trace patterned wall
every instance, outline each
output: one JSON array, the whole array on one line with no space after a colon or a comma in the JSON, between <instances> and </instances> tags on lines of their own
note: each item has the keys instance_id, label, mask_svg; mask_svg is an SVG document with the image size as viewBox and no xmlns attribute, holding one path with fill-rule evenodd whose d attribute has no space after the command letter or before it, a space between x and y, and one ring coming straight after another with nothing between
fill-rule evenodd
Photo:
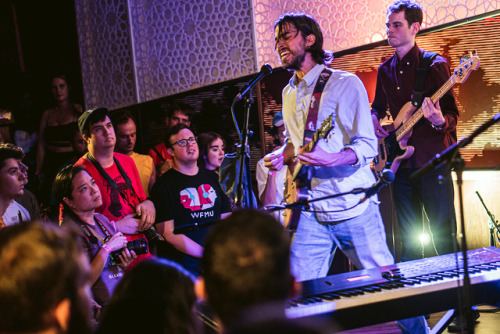
<instances>
[{"instance_id":1,"label":"patterned wall","mask_svg":"<svg viewBox=\"0 0 500 334\"><path fill-rule=\"evenodd\" d=\"M252 12L250 0L165 0L161 1L145 0L118 0L114 1L76 0L80 48L85 95L86 108L91 108L100 105L115 108L142 102L247 75L256 72L252 24Z\"/></svg>"},{"instance_id":2,"label":"patterned wall","mask_svg":"<svg viewBox=\"0 0 500 334\"><path fill-rule=\"evenodd\" d=\"M256 72L263 63L268 62L275 67L280 65L274 50L274 33L272 27L276 19L285 12L298 11L309 13L318 19L325 35L325 47L333 52L385 39L385 10L392 0L198 0L187 1L183 0L75 0L86 108L101 106L116 108L147 101L204 86L240 77ZM500 0L449 0L445 1L423 0L422 4L426 12L424 27L429 27L480 14L500 8Z\"/></svg>"},{"instance_id":3,"label":"patterned wall","mask_svg":"<svg viewBox=\"0 0 500 334\"><path fill-rule=\"evenodd\" d=\"M88 109L100 106L115 108L136 103L133 57L130 42L127 0L104 0L100 1L90 0L77 0L75 4L79 38L82 78L84 90L85 106Z\"/></svg>"},{"instance_id":4,"label":"patterned wall","mask_svg":"<svg viewBox=\"0 0 500 334\"><path fill-rule=\"evenodd\" d=\"M325 39L325 49L336 51L342 50L378 41L385 39L385 17L386 9L394 0L344 0L340 1L308 0L299 1L289 0L254 0L255 27L258 55L258 64L269 63L275 67L280 65L279 60L274 50L274 36L273 25L279 16L288 12L303 12L311 15L316 18L322 29ZM456 0L452 1L418 0L425 12L423 28L427 28L492 11L500 8L500 0Z\"/></svg>"},{"instance_id":5,"label":"patterned wall","mask_svg":"<svg viewBox=\"0 0 500 334\"><path fill-rule=\"evenodd\" d=\"M133 33L139 101L144 101L247 75L256 72L251 13L251 8L248 0L186 0L151 1L130 1L130 14Z\"/></svg>"}]
</instances>

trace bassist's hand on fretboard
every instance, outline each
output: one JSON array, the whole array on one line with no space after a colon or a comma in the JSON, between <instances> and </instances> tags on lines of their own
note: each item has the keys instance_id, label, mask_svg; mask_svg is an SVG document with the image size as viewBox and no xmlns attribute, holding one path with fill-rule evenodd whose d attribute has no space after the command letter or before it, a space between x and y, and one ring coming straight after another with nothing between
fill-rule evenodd
<instances>
[{"instance_id":1,"label":"bassist's hand on fretboard","mask_svg":"<svg viewBox=\"0 0 500 334\"><path fill-rule=\"evenodd\" d=\"M423 102L422 105L423 116L428 120L429 120L434 127L438 127L443 126L446 122L446 121L442 113L439 102L438 100L434 105L429 97L426 97Z\"/></svg>"}]
</instances>

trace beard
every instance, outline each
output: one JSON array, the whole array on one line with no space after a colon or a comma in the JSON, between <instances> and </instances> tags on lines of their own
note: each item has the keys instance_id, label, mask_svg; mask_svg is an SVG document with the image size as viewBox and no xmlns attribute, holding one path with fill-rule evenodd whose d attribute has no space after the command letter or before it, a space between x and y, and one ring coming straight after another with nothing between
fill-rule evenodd
<instances>
[{"instance_id":1,"label":"beard","mask_svg":"<svg viewBox=\"0 0 500 334\"><path fill-rule=\"evenodd\" d=\"M282 64L283 68L287 69L288 70L300 70L305 59L306 53L303 49L301 53L296 53L289 50L290 54L292 55L292 59L290 63L288 64L283 64L283 61Z\"/></svg>"}]
</instances>

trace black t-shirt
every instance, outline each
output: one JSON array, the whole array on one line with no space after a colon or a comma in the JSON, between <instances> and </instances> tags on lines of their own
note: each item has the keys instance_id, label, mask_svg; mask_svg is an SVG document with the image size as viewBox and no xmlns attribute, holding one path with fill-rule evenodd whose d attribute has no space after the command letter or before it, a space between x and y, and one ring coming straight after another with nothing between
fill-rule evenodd
<instances>
[{"instance_id":1,"label":"black t-shirt","mask_svg":"<svg viewBox=\"0 0 500 334\"><path fill-rule=\"evenodd\" d=\"M197 174L192 176L186 175L181 173L175 169L171 169L161 176L152 189L151 196L156 208L156 222L162 222L173 220L175 228L197 224L198 227L190 231L183 233L189 238L201 245L204 245L204 239L211 226L209 223L220 219L221 214L231 212L228 196L223 191L220 185L216 174L210 171L200 168ZM190 271L198 275L199 273L199 260L185 254L181 258L181 264Z\"/></svg>"}]
</instances>

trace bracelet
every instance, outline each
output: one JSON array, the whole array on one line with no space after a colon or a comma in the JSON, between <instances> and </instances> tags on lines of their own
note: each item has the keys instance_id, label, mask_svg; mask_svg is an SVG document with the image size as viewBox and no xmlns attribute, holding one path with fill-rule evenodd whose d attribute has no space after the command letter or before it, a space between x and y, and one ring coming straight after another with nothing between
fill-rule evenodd
<instances>
[{"instance_id":1,"label":"bracelet","mask_svg":"<svg viewBox=\"0 0 500 334\"><path fill-rule=\"evenodd\" d=\"M268 173L269 175L274 176L276 175L276 171L274 171L270 170Z\"/></svg>"},{"instance_id":2,"label":"bracelet","mask_svg":"<svg viewBox=\"0 0 500 334\"><path fill-rule=\"evenodd\" d=\"M110 247L108 245L104 244L100 247L103 249L107 251L109 255L110 253L111 255L111 251L112 252Z\"/></svg>"},{"instance_id":3,"label":"bracelet","mask_svg":"<svg viewBox=\"0 0 500 334\"><path fill-rule=\"evenodd\" d=\"M446 124L446 120L442 125L437 126L435 125L431 122L431 126L436 130L443 130Z\"/></svg>"}]
</instances>

